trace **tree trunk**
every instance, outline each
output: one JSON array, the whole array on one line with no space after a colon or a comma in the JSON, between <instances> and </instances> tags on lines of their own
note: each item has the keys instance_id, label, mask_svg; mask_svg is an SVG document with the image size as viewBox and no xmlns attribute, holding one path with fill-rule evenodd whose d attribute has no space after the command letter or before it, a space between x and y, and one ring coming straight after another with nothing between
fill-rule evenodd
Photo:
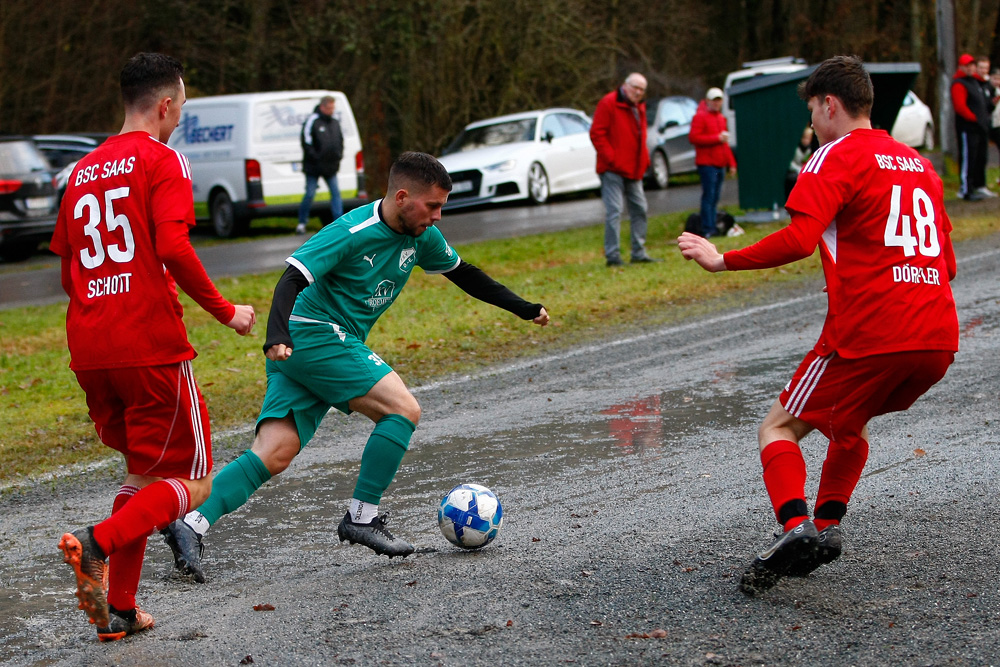
<instances>
[{"instance_id":1,"label":"tree trunk","mask_svg":"<svg viewBox=\"0 0 1000 667\"><path fill-rule=\"evenodd\" d=\"M938 85L940 104L939 109L938 128L941 150L946 154L951 154L957 161L957 143L954 133L954 111L951 101L950 90L951 78L956 69L954 6L954 0L936 0L937 35L939 72Z\"/></svg>"}]
</instances>

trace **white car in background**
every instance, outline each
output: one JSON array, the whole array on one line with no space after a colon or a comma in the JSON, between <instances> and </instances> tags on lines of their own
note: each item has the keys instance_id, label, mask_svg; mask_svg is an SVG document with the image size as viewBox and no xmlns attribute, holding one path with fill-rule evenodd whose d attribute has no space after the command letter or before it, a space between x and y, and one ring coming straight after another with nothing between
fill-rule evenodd
<instances>
[{"instance_id":1,"label":"white car in background","mask_svg":"<svg viewBox=\"0 0 1000 667\"><path fill-rule=\"evenodd\" d=\"M934 125L933 116L929 107L912 92L908 90L891 131L891 136L898 141L914 148L922 148L929 151L933 149L935 144Z\"/></svg>"},{"instance_id":2,"label":"white car in background","mask_svg":"<svg viewBox=\"0 0 1000 667\"><path fill-rule=\"evenodd\" d=\"M599 189L600 181L596 173L596 152L589 138L591 119L583 111L570 108L551 108L486 119L469 124L444 151L440 159L452 178L453 187L447 204L448 208L486 203L526 199L535 204L545 203L552 195Z\"/></svg>"}]
</instances>

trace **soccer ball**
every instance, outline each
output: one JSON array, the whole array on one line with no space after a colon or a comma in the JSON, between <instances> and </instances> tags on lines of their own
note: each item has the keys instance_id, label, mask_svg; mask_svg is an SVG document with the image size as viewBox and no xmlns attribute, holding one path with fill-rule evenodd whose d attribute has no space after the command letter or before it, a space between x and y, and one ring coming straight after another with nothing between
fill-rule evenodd
<instances>
[{"instance_id":1,"label":"soccer ball","mask_svg":"<svg viewBox=\"0 0 1000 667\"><path fill-rule=\"evenodd\" d=\"M495 539L501 528L503 520L503 512L500 502L495 494L486 487L475 484L462 484L452 489L442 500L438 512L439 527L447 540L457 546L467 549L475 549L483 547Z\"/></svg>"}]
</instances>

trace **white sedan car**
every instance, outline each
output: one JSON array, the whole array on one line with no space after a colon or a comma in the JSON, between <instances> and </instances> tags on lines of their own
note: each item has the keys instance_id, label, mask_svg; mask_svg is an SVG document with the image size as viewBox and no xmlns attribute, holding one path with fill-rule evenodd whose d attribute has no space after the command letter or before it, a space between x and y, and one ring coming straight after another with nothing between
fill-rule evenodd
<instances>
[{"instance_id":1,"label":"white sedan car","mask_svg":"<svg viewBox=\"0 0 1000 667\"><path fill-rule=\"evenodd\" d=\"M904 99L891 131L891 136L898 141L914 148L923 148L929 151L934 149L934 122L930 108L917 97L912 91L908 91Z\"/></svg>"},{"instance_id":2,"label":"white sedan car","mask_svg":"<svg viewBox=\"0 0 1000 667\"><path fill-rule=\"evenodd\" d=\"M485 203L527 199L536 204L544 203L553 195L600 188L600 182L596 172L596 153L589 136L591 120L584 112L569 108L552 108L487 119L469 124L444 151L440 160L452 177L453 187L447 204L448 208Z\"/></svg>"}]
</instances>

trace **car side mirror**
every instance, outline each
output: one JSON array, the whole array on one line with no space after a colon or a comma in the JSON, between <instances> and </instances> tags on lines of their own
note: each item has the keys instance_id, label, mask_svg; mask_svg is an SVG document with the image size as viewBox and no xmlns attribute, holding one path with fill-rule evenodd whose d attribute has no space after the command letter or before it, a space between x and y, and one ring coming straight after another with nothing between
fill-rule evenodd
<instances>
[{"instance_id":1,"label":"car side mirror","mask_svg":"<svg viewBox=\"0 0 1000 667\"><path fill-rule=\"evenodd\" d=\"M659 129L661 132L669 128L679 126L680 124L677 120L669 120L662 124Z\"/></svg>"},{"instance_id":2,"label":"car side mirror","mask_svg":"<svg viewBox=\"0 0 1000 667\"><path fill-rule=\"evenodd\" d=\"M551 131L547 131L543 136L543 140L550 143L553 141L554 137L553 133Z\"/></svg>"}]
</instances>

